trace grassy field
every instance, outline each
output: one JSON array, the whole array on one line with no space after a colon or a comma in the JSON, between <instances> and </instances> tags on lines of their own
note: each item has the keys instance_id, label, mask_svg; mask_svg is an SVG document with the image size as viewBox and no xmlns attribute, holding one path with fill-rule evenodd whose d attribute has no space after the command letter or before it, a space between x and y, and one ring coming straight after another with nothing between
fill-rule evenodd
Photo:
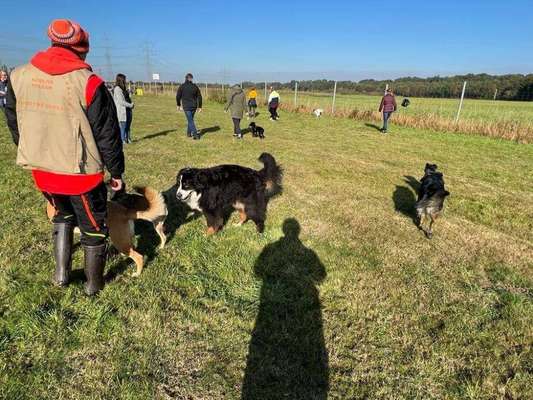
<instances>
[{"instance_id":1,"label":"grassy field","mask_svg":"<svg viewBox=\"0 0 533 400\"><path fill-rule=\"evenodd\" d=\"M482 100L465 98L460 116L462 120L485 121L514 121L531 125L533 120L533 106L532 102ZM409 97L411 103L409 107L400 108L401 112L410 115L425 115L432 114L444 118L454 119L458 110L460 99L422 98ZM372 110L377 110L381 99L380 96L345 94L338 94L336 100L336 106L340 108L358 108ZM332 93L311 93L301 92L298 97L301 104L317 107L331 108L332 102ZM286 92L286 101L294 100L293 93ZM398 96L398 104L404 97Z\"/></svg>"},{"instance_id":2,"label":"grassy field","mask_svg":"<svg viewBox=\"0 0 533 400\"><path fill-rule=\"evenodd\" d=\"M126 147L128 184L146 184L167 191L171 215L166 226L170 236L166 249L158 250L156 236L146 224L138 223L139 247L149 258L141 278L132 278L133 264L119 256L108 263L106 289L96 298L84 297L82 275L77 268L74 283L64 290L52 286L51 228L45 217L43 197L34 189L29 174L14 165L15 151L3 122L0 126L1 221L0 238L0 399L378 399L533 399L533 208L533 146L469 135L449 134L393 126L389 136L380 135L372 125L349 119L282 113L280 122L269 122L263 108L257 122L266 128L266 141L231 138L231 121L220 105L208 102L197 121L208 132L196 143L184 137L184 117L176 113L172 97L135 98L134 143ZM265 233L259 236L251 223L236 228L234 214L223 231L214 237L206 237L204 218L187 218L186 212L172 200L171 188L180 167L235 163L259 168L256 159L262 151L271 152L285 168L284 193L271 201ZM451 194L431 242L412 223L416 183L427 161L438 163ZM81 251L76 252L75 265L81 264Z\"/></svg>"}]
</instances>

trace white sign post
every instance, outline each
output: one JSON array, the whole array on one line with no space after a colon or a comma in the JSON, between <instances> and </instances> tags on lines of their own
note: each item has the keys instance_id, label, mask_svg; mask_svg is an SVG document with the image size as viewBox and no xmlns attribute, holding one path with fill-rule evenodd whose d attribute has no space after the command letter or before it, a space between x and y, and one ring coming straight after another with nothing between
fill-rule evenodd
<instances>
[{"instance_id":1,"label":"white sign post","mask_svg":"<svg viewBox=\"0 0 533 400\"><path fill-rule=\"evenodd\" d=\"M155 93L157 96L157 91L158 87L157 83L160 79L160 77L159 73L153 73L152 75L152 79L154 82L155 89Z\"/></svg>"}]
</instances>

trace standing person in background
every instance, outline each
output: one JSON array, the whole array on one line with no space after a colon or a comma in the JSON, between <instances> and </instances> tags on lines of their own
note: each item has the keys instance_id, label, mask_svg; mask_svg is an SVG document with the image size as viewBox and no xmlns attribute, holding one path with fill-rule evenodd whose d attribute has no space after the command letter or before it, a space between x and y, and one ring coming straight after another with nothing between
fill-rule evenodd
<instances>
[{"instance_id":1,"label":"standing person in background","mask_svg":"<svg viewBox=\"0 0 533 400\"><path fill-rule=\"evenodd\" d=\"M131 129L133 114L133 109L134 107L131 108L127 107L126 110L126 125L125 130L127 141L127 143L132 143ZM129 103L133 104L132 99L131 101L131 96L133 92L129 87L124 94L126 102Z\"/></svg>"},{"instance_id":2,"label":"standing person in background","mask_svg":"<svg viewBox=\"0 0 533 400\"><path fill-rule=\"evenodd\" d=\"M388 125L388 121L393 112L396 111L397 107L396 101L392 91L389 87L386 92L381 101L379 108L379 112L383 112L383 126L381 132L385 134L387 133Z\"/></svg>"},{"instance_id":3,"label":"standing person in background","mask_svg":"<svg viewBox=\"0 0 533 400\"><path fill-rule=\"evenodd\" d=\"M104 166L111 174L111 186L114 191L119 191L123 188L124 156L114 101L101 78L93 74L91 67L85 61L89 48L89 35L76 22L62 19L52 21L48 29L52 47L35 55L28 64L16 68L11 74L7 93L6 116L13 140L18 148L16 164L31 170L35 184L56 210L53 222L54 257L56 266L53 282L62 287L69 283L72 262L73 236L74 226L78 226L81 232L80 241L84 251L84 268L87 279L85 290L88 295L93 295L104 287L103 273L106 261L108 229L107 224L107 190L104 181Z\"/></svg>"},{"instance_id":4,"label":"standing person in background","mask_svg":"<svg viewBox=\"0 0 533 400\"><path fill-rule=\"evenodd\" d=\"M131 143L127 130L128 114L127 110L129 109L131 114L134 105L131 101L129 94L126 87L126 76L123 74L117 74L116 79L115 86L113 90L113 96L117 112L117 115L120 127L121 137L123 144Z\"/></svg>"},{"instance_id":5,"label":"standing person in background","mask_svg":"<svg viewBox=\"0 0 533 400\"><path fill-rule=\"evenodd\" d=\"M8 80L8 76L6 71L0 70L0 109L4 110L6 103L7 86Z\"/></svg>"},{"instance_id":6,"label":"standing person in background","mask_svg":"<svg viewBox=\"0 0 533 400\"><path fill-rule=\"evenodd\" d=\"M189 72L185 78L185 82L179 86L176 96L177 110L180 111L184 111L187 121L187 136L196 140L201 139L194 122L194 116L196 111L201 112L202 110L202 97L201 92L197 85L193 83L193 75Z\"/></svg>"},{"instance_id":7,"label":"standing person in background","mask_svg":"<svg viewBox=\"0 0 533 400\"><path fill-rule=\"evenodd\" d=\"M273 89L272 85L270 88L270 94L268 100L268 104L270 115L270 120L276 121L279 117L277 111L280 101L280 97L277 91Z\"/></svg>"},{"instance_id":8,"label":"standing person in background","mask_svg":"<svg viewBox=\"0 0 533 400\"><path fill-rule=\"evenodd\" d=\"M244 113L246 109L246 96L242 88L238 85L234 85L226 103L224 110L226 113L228 109L231 111L231 115L234 126L234 134L238 139L242 139L243 137L240 127L240 122L243 117Z\"/></svg>"},{"instance_id":9,"label":"standing person in background","mask_svg":"<svg viewBox=\"0 0 533 400\"><path fill-rule=\"evenodd\" d=\"M255 87L252 87L248 94L248 116L252 118L255 118L256 114L257 102L257 92Z\"/></svg>"}]
</instances>

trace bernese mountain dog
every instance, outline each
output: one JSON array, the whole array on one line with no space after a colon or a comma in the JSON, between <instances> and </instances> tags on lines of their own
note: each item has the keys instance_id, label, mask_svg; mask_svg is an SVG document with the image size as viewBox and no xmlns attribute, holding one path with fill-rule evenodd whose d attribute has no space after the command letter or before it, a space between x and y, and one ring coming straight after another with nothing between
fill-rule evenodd
<instances>
[{"instance_id":1,"label":"bernese mountain dog","mask_svg":"<svg viewBox=\"0 0 533 400\"><path fill-rule=\"evenodd\" d=\"M432 226L443 210L445 198L450 194L445 188L444 183L443 174L437 171L437 165L426 163L425 169L418 192L418 199L415 205L417 216L417 226L425 233L426 237L430 239L433 235ZM423 223L424 218L429 216L430 222L428 228L424 230Z\"/></svg>"},{"instance_id":2,"label":"bernese mountain dog","mask_svg":"<svg viewBox=\"0 0 533 400\"><path fill-rule=\"evenodd\" d=\"M207 234L211 235L222 229L227 211L232 208L238 210L240 214L240 221L238 225L242 225L248 220L252 220L256 225L257 230L260 234L264 229L268 199L281 191L282 170L272 155L268 153L262 153L258 159L264 166L260 171L237 165L221 165L203 169L193 168L185 168L179 171L177 178L177 189L176 196L178 200L184 202L193 210L201 212L205 215L208 227Z\"/></svg>"}]
</instances>

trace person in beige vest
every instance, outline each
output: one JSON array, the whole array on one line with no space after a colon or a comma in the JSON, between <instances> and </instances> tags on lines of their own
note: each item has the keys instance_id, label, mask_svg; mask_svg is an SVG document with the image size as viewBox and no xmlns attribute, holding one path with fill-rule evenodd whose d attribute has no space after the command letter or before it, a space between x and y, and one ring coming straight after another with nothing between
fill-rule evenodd
<instances>
[{"instance_id":1,"label":"person in beige vest","mask_svg":"<svg viewBox=\"0 0 533 400\"><path fill-rule=\"evenodd\" d=\"M75 22L68 20L53 20L48 29L48 35L51 40L51 47L45 51L37 53L28 64L16 68L10 76L6 102L6 118L14 141L18 148L16 163L31 172L36 186L56 209L53 226L54 255L56 267L53 281L62 287L68 284L71 269L73 232L74 227L78 226L81 232L81 243L84 250L84 267L87 280L85 288L87 294L92 295L104 288L103 272L105 267L108 230L106 223L107 215L107 191L104 181L104 169L110 173L112 189L117 191L123 189L124 157L114 101L101 78L95 75L85 59L89 49L89 35Z\"/></svg>"}]
</instances>

